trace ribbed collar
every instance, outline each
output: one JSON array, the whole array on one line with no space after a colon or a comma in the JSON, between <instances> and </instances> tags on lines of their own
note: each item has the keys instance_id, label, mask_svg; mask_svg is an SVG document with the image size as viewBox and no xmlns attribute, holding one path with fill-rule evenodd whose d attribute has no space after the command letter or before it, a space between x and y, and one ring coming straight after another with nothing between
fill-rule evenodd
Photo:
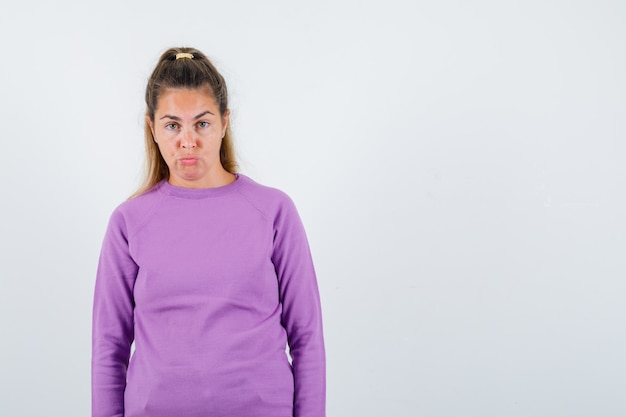
<instances>
[{"instance_id":1,"label":"ribbed collar","mask_svg":"<svg viewBox=\"0 0 626 417\"><path fill-rule=\"evenodd\" d=\"M241 187L245 183L250 180L242 174L237 173L235 181L227 185L213 188L204 188L194 189L171 185L167 180L161 181L157 186L158 191L167 195L180 198L193 199L200 199L218 197L232 193Z\"/></svg>"}]
</instances>

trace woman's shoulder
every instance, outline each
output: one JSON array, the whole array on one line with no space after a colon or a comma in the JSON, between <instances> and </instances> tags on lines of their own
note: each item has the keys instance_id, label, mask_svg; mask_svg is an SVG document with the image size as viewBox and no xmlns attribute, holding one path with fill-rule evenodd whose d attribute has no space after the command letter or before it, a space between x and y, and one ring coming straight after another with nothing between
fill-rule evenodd
<instances>
[{"instance_id":1,"label":"woman's shoulder","mask_svg":"<svg viewBox=\"0 0 626 417\"><path fill-rule=\"evenodd\" d=\"M157 202L162 198L162 194L159 192L159 188L163 185L161 181L154 186L141 194L135 195L126 200L118 205L117 209L125 211L143 210L147 206L151 206Z\"/></svg>"},{"instance_id":2,"label":"woman's shoulder","mask_svg":"<svg viewBox=\"0 0 626 417\"><path fill-rule=\"evenodd\" d=\"M293 201L289 195L284 191L278 188L262 184L242 174L238 174L238 180L242 181L241 187L239 187L239 192L254 206L260 211L266 213L275 213L282 210L295 208Z\"/></svg>"},{"instance_id":3,"label":"woman's shoulder","mask_svg":"<svg viewBox=\"0 0 626 417\"><path fill-rule=\"evenodd\" d=\"M240 188L242 191L252 195L258 196L260 198L266 198L272 200L290 199L286 192L278 188L261 183L255 180L250 177L240 173L236 175L238 176L238 181L242 181L242 184Z\"/></svg>"},{"instance_id":4,"label":"woman's shoulder","mask_svg":"<svg viewBox=\"0 0 626 417\"><path fill-rule=\"evenodd\" d=\"M158 192L160 183L150 189L138 195L132 197L119 204L113 211L111 215L111 221L122 221L128 226L136 225L146 220L162 198L162 194Z\"/></svg>"}]
</instances>

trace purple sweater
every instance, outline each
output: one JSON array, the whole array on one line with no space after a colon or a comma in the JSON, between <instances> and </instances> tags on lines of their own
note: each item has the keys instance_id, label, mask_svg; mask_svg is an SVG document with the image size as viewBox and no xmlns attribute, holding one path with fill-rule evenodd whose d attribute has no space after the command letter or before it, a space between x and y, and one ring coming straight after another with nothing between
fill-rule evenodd
<instances>
[{"instance_id":1,"label":"purple sweater","mask_svg":"<svg viewBox=\"0 0 626 417\"><path fill-rule=\"evenodd\" d=\"M93 317L92 386L92 417L323 417L325 413L325 357L319 296L314 269L304 229L292 201L282 192L256 183L240 173L233 184L211 189L190 189L173 186L164 181L146 193L123 203L112 214L104 240L96 278ZM288 343L293 362L291 366L285 351ZM129 358L133 340L136 348Z\"/></svg>"}]
</instances>

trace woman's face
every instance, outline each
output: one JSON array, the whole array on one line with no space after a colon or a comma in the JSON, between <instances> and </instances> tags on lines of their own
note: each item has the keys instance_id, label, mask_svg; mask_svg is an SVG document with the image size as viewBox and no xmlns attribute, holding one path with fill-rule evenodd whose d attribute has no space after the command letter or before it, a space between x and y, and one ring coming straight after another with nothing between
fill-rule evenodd
<instances>
[{"instance_id":1,"label":"woman's face","mask_svg":"<svg viewBox=\"0 0 626 417\"><path fill-rule=\"evenodd\" d=\"M175 89L171 88L163 91L158 100L154 117L154 121L147 119L161 154L169 168L170 173L169 182L173 185L191 188L205 188L223 185L223 179L227 174L220 163L220 147L229 119L229 111L220 117L219 108L209 89Z\"/></svg>"}]
</instances>

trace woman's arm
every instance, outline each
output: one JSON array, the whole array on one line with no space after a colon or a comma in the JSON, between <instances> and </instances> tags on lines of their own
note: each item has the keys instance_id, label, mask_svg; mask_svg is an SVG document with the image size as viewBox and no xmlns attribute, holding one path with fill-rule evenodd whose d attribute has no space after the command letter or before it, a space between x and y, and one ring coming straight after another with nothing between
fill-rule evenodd
<instances>
[{"instance_id":1,"label":"woman's arm","mask_svg":"<svg viewBox=\"0 0 626 417\"><path fill-rule=\"evenodd\" d=\"M124 393L126 382L126 375L130 354L130 348L134 337L133 314L134 303L133 298L133 288L138 269L129 252L127 229L125 219L119 211L115 211L111 217L102 247L97 273L94 296L92 338L92 417L124 417Z\"/></svg>"},{"instance_id":2,"label":"woman's arm","mask_svg":"<svg viewBox=\"0 0 626 417\"><path fill-rule=\"evenodd\" d=\"M275 233L273 259L279 281L280 299L283 307L282 322L287 332L290 351L293 361L294 380L295 386L294 417L325 417L325 354L320 301L315 272L305 232L297 211L291 200L287 199L282 204L275 220L274 229Z\"/></svg>"}]
</instances>

